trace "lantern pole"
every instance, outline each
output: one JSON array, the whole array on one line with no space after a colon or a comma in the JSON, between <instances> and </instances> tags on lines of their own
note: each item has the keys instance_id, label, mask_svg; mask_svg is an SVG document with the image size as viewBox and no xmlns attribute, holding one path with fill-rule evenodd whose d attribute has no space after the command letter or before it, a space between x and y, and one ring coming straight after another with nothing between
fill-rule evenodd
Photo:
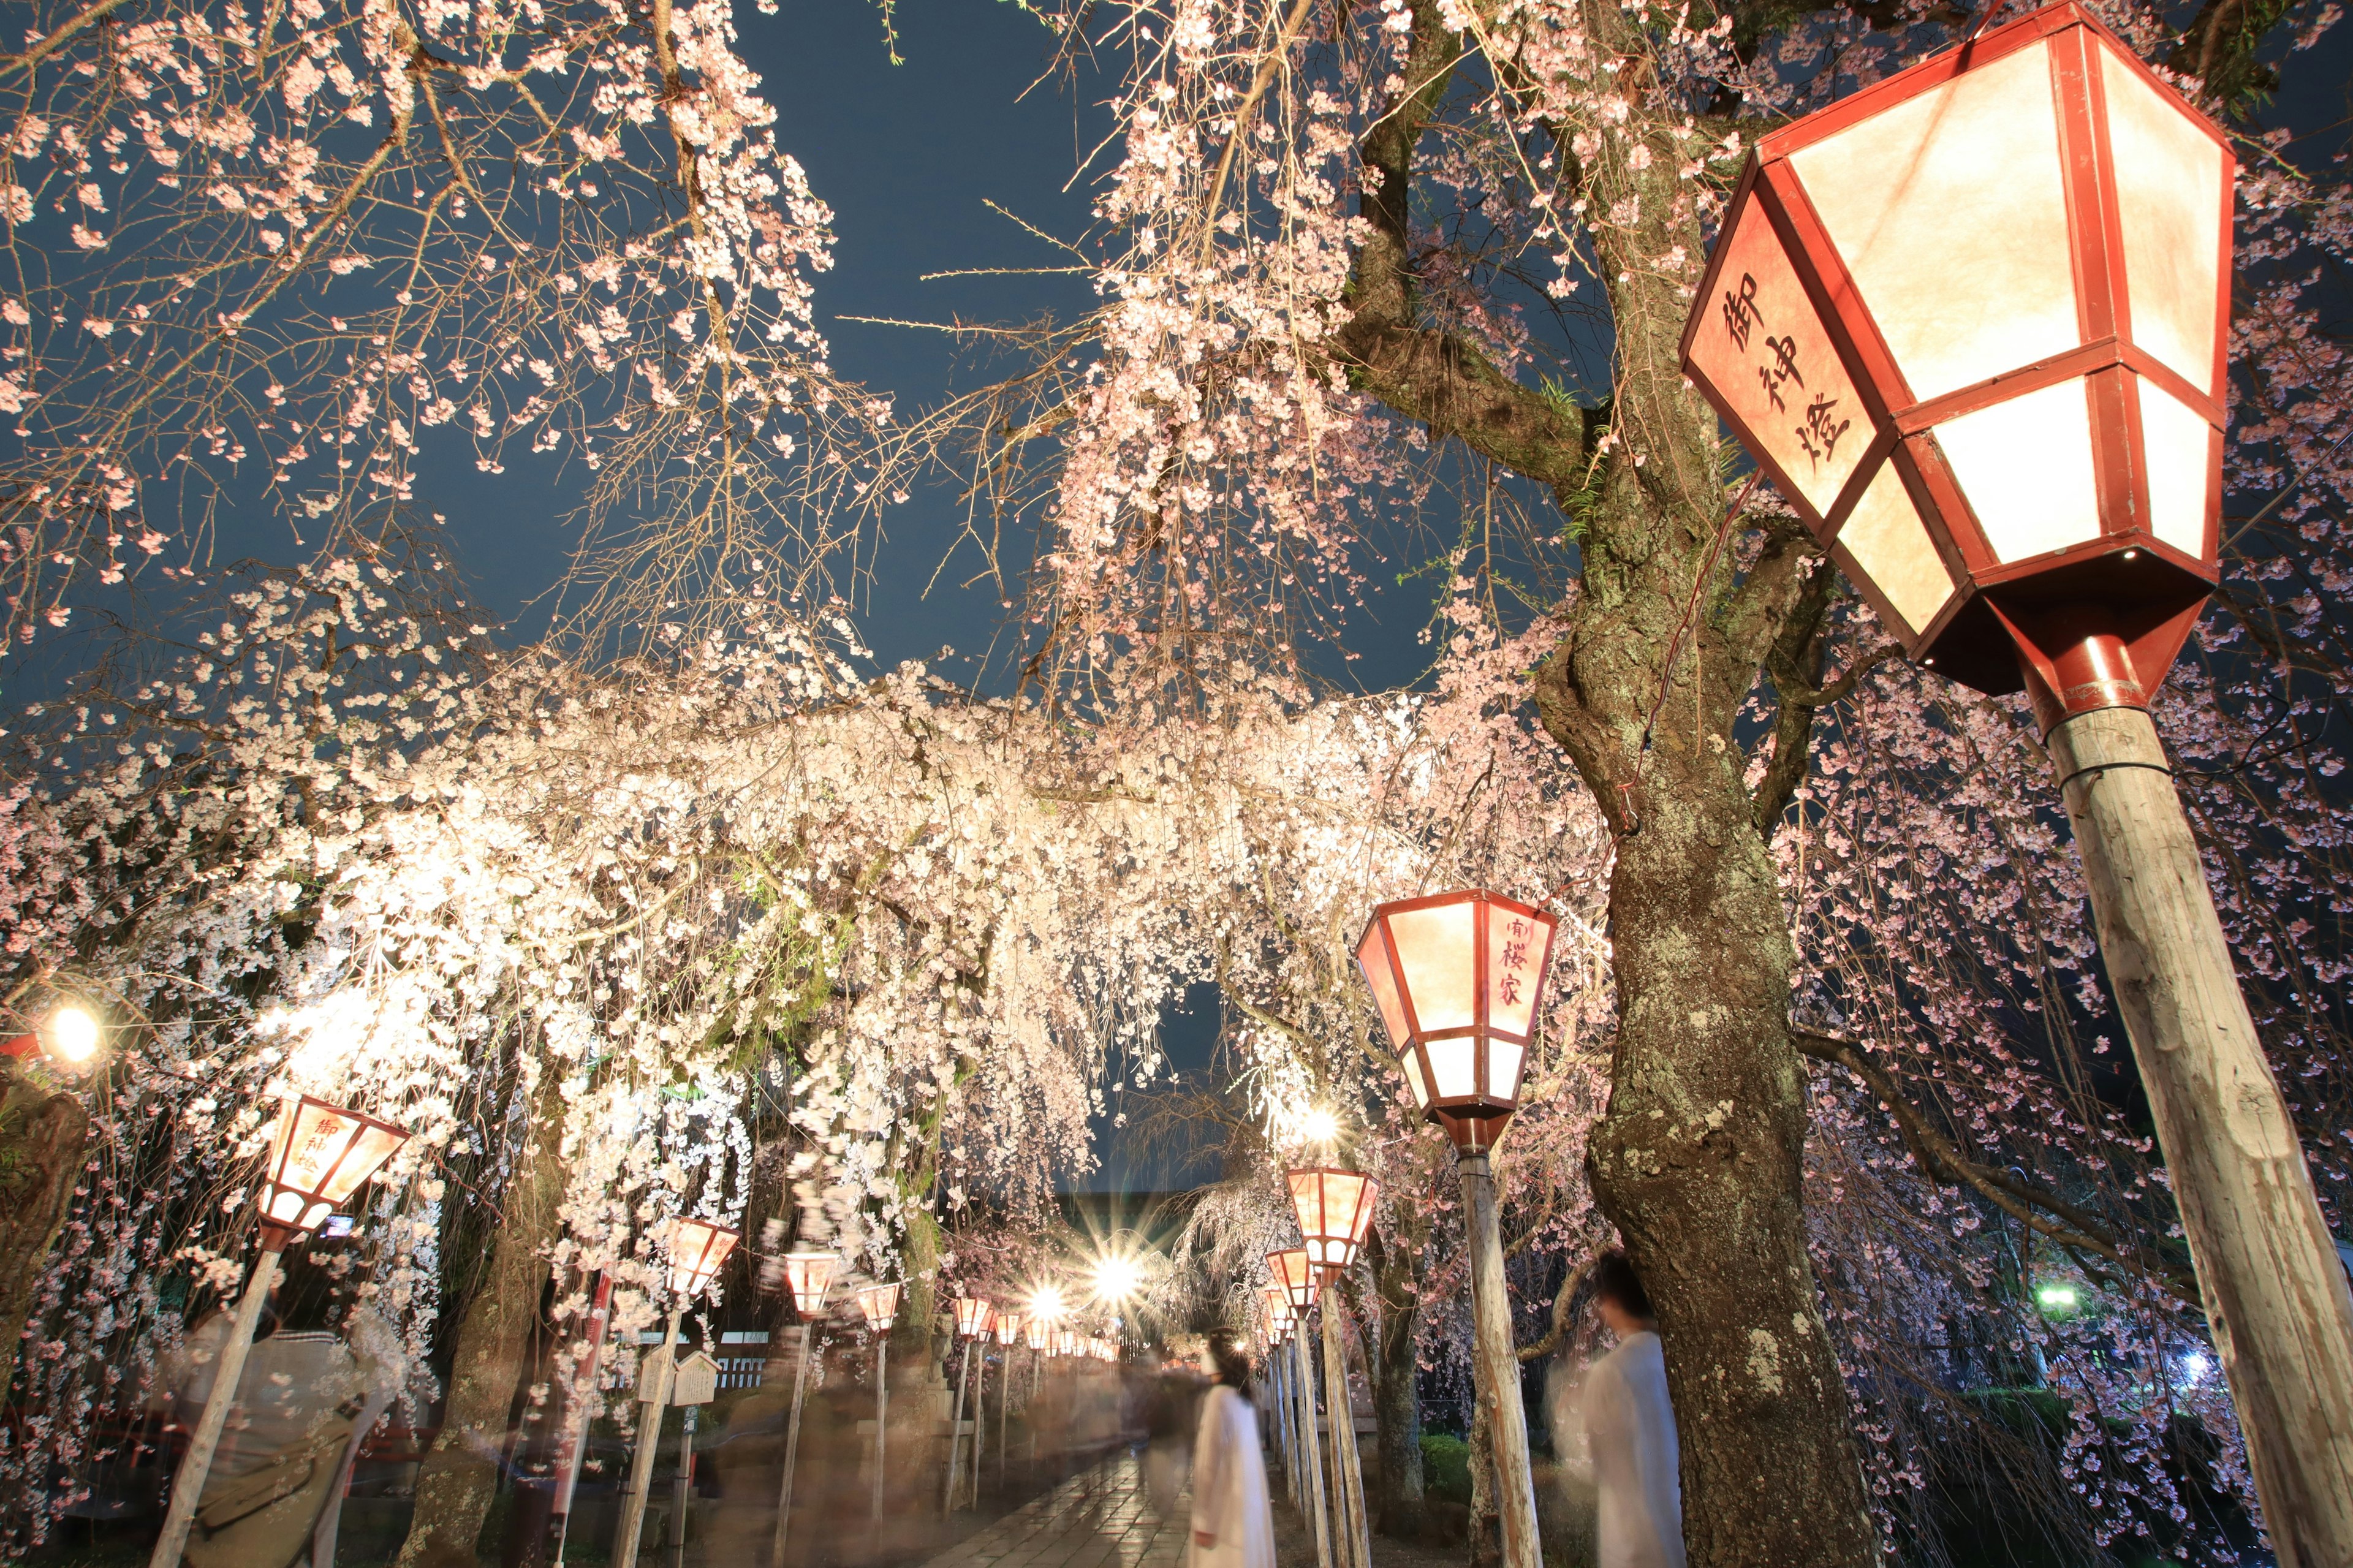
<instances>
[{"instance_id":1,"label":"lantern pole","mask_svg":"<svg viewBox=\"0 0 2353 1568\"><path fill-rule=\"evenodd\" d=\"M1478 1121L1449 1118L1449 1130L1457 1139L1457 1171L1464 1199L1473 1312L1473 1361L1477 1395L1486 1404L1495 1468L1503 1568L1541 1568L1541 1555L1518 1359L1513 1340L1496 1197L1489 1149L1505 1117Z\"/></svg>"},{"instance_id":2,"label":"lantern pole","mask_svg":"<svg viewBox=\"0 0 2353 1568\"><path fill-rule=\"evenodd\" d=\"M882 1519L884 1500L884 1471L887 1446L887 1331L878 1331L875 1348L876 1399L876 1425L873 1479L871 1495L871 1521L878 1528Z\"/></svg>"},{"instance_id":3,"label":"lantern pole","mask_svg":"<svg viewBox=\"0 0 2353 1568\"><path fill-rule=\"evenodd\" d=\"M1303 1320L1300 1331L1293 1339L1299 1414L1306 1440L1302 1444L1307 1479L1307 1495L1303 1510L1311 1514L1314 1526L1318 1568L1334 1568L1334 1557L1320 1459L1321 1438L1316 1430L1315 1392L1312 1369L1307 1359Z\"/></svg>"},{"instance_id":4,"label":"lantern pole","mask_svg":"<svg viewBox=\"0 0 2353 1568\"><path fill-rule=\"evenodd\" d=\"M1343 1557L1349 1568L1370 1568L1360 1467L1355 1463L1353 1411L1342 1345L1344 1329L1339 1322L1339 1306L1335 1294L1337 1270L1329 1275L1324 1288L1321 1331L1326 1405L1330 1419L1335 1527L1345 1537Z\"/></svg>"},{"instance_id":5,"label":"lantern pole","mask_svg":"<svg viewBox=\"0 0 2353 1568\"><path fill-rule=\"evenodd\" d=\"M797 1449L812 1344L814 1322L804 1316L798 1362L789 1417L773 1553L773 1568L784 1568Z\"/></svg>"},{"instance_id":6,"label":"lantern pole","mask_svg":"<svg viewBox=\"0 0 2353 1568\"><path fill-rule=\"evenodd\" d=\"M672 1391L680 1325L683 1309L682 1304L670 1309L652 1381L639 1393L643 1407L614 1558L614 1568L634 1568L638 1557L662 1419Z\"/></svg>"},{"instance_id":7,"label":"lantern pole","mask_svg":"<svg viewBox=\"0 0 2353 1568\"><path fill-rule=\"evenodd\" d=\"M2221 1364L2236 1405L2267 1530L2284 1568L2323 1568L2353 1562L2353 1303L2343 1266L2316 1201L2295 1127L2259 1041L2166 754L2146 708L2118 705L2067 714L2045 739L2085 870L2102 953L2143 1081Z\"/></svg>"},{"instance_id":8,"label":"lantern pole","mask_svg":"<svg viewBox=\"0 0 2353 1568\"><path fill-rule=\"evenodd\" d=\"M163 1531L150 1559L150 1568L178 1568L229 1411L234 1404L259 1319L274 1282L282 1252L290 1237L276 1226L264 1226L262 1249L217 1356L206 1405L175 1475Z\"/></svg>"},{"instance_id":9,"label":"lantern pole","mask_svg":"<svg viewBox=\"0 0 2353 1568\"><path fill-rule=\"evenodd\" d=\"M1005 1341L1001 1347L1005 1352L1000 1361L998 1476L998 1493L1001 1498L1006 1491L1008 1447L1009 1412L1012 1386L1012 1362L1015 1344L1014 1341Z\"/></svg>"},{"instance_id":10,"label":"lantern pole","mask_svg":"<svg viewBox=\"0 0 2353 1568\"><path fill-rule=\"evenodd\" d=\"M981 1505L981 1439L988 1436L988 1335L981 1335L981 1363L972 1370L972 1507L977 1510Z\"/></svg>"},{"instance_id":11,"label":"lantern pole","mask_svg":"<svg viewBox=\"0 0 2353 1568\"><path fill-rule=\"evenodd\" d=\"M968 1336L964 1343L963 1363L959 1373L951 1426L951 1450L943 1504L943 1518L954 1512L960 1475L958 1461L962 1452L964 1415L966 1391L971 1382L973 1341Z\"/></svg>"}]
</instances>

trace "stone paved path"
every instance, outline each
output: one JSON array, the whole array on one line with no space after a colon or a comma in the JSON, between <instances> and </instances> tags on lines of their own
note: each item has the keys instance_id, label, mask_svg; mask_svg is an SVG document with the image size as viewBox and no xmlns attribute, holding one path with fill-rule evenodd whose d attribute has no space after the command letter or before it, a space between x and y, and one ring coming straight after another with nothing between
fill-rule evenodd
<instances>
[{"instance_id":1,"label":"stone paved path","mask_svg":"<svg viewBox=\"0 0 2353 1568\"><path fill-rule=\"evenodd\" d=\"M1183 1562L1187 1505L1165 1521L1148 1504L1139 1466L1132 1457L1120 1452L924 1563L923 1568L1176 1568Z\"/></svg>"}]
</instances>

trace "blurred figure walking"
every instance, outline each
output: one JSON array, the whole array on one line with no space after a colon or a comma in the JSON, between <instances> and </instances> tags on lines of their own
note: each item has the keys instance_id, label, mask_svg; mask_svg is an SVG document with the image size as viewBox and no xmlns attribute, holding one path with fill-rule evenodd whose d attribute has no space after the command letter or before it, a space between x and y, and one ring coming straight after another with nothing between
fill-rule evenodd
<instances>
[{"instance_id":1,"label":"blurred figure walking","mask_svg":"<svg viewBox=\"0 0 2353 1568\"><path fill-rule=\"evenodd\" d=\"M1576 1394L1567 1394L1554 1413L1556 1436L1576 1430L1567 1399L1581 1401L1586 1454L1580 1459L1569 1444L1562 1447L1564 1465L1597 1491L1597 1556L1599 1568L1687 1568L1682 1531L1678 1440L1653 1308L1624 1251L1612 1247L1595 1261L1593 1285L1599 1315L1620 1342L1588 1369Z\"/></svg>"},{"instance_id":2,"label":"blurred figure walking","mask_svg":"<svg viewBox=\"0 0 2353 1568\"><path fill-rule=\"evenodd\" d=\"M1241 1346L1221 1336L1211 1339L1208 1354L1216 1382L1203 1401L1194 1450L1189 1568L1275 1568L1271 1511L1256 1415L1248 1394L1251 1369Z\"/></svg>"}]
</instances>

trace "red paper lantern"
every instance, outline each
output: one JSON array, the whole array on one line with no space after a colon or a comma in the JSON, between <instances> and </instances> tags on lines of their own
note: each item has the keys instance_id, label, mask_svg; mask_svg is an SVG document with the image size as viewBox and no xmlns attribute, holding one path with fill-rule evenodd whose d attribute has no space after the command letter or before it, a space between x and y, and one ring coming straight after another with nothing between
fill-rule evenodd
<instances>
[{"instance_id":1,"label":"red paper lantern","mask_svg":"<svg viewBox=\"0 0 2353 1568\"><path fill-rule=\"evenodd\" d=\"M865 1287L858 1292L858 1301L869 1328L878 1334L887 1332L894 1323L900 1302L902 1284L893 1282Z\"/></svg>"},{"instance_id":2,"label":"red paper lantern","mask_svg":"<svg viewBox=\"0 0 2353 1568\"><path fill-rule=\"evenodd\" d=\"M699 1219L682 1216L671 1222L668 1239L670 1257L670 1282L672 1291L684 1298L697 1294L713 1279L742 1237L737 1231Z\"/></svg>"},{"instance_id":3,"label":"red paper lantern","mask_svg":"<svg viewBox=\"0 0 2353 1568\"><path fill-rule=\"evenodd\" d=\"M986 1334L989 1327L991 1306L985 1299L958 1297L955 1303L955 1333L958 1338L972 1339Z\"/></svg>"},{"instance_id":4,"label":"red paper lantern","mask_svg":"<svg viewBox=\"0 0 2353 1568\"><path fill-rule=\"evenodd\" d=\"M1369 1227L1377 1194L1377 1182L1363 1173L1332 1168L1309 1168L1287 1172L1286 1179L1312 1264L1334 1273L1350 1267Z\"/></svg>"},{"instance_id":5,"label":"red paper lantern","mask_svg":"<svg viewBox=\"0 0 2353 1568\"><path fill-rule=\"evenodd\" d=\"M1282 1289L1295 1317L1302 1316L1313 1307L1321 1288L1321 1275L1311 1260L1304 1247L1268 1253L1266 1257L1275 1284Z\"/></svg>"},{"instance_id":6,"label":"red paper lantern","mask_svg":"<svg viewBox=\"0 0 2353 1568\"><path fill-rule=\"evenodd\" d=\"M411 1133L392 1123L305 1095L288 1102L281 1111L264 1179L261 1218L267 1245L280 1249L297 1237L315 1230L335 1206L345 1201L409 1141Z\"/></svg>"},{"instance_id":7,"label":"red paper lantern","mask_svg":"<svg viewBox=\"0 0 2353 1568\"><path fill-rule=\"evenodd\" d=\"M817 1253L794 1253L783 1259L786 1283L799 1314L805 1319L815 1318L822 1309L827 1289L839 1260L834 1255Z\"/></svg>"},{"instance_id":8,"label":"red paper lantern","mask_svg":"<svg viewBox=\"0 0 2353 1568\"><path fill-rule=\"evenodd\" d=\"M1484 1147L1517 1107L1526 1056L1534 1039L1557 919L1544 910L1475 889L1377 905L1357 945L1356 958L1378 1007L1400 1069L1423 1112L1467 1147Z\"/></svg>"},{"instance_id":9,"label":"red paper lantern","mask_svg":"<svg viewBox=\"0 0 2353 1568\"><path fill-rule=\"evenodd\" d=\"M2079 3L2063 0L1917 64L1761 139L1735 195L1683 341L1684 369L1910 652L1955 679L1993 694L2028 689L2048 722L2091 707L2143 704L2178 653L2217 577L2233 156L2221 132L2158 79Z\"/></svg>"}]
</instances>

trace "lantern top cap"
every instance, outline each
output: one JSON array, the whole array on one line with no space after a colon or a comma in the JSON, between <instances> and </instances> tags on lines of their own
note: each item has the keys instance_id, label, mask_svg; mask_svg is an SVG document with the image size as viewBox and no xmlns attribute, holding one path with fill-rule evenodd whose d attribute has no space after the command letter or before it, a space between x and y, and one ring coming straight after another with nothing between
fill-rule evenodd
<instances>
[{"instance_id":1,"label":"lantern top cap","mask_svg":"<svg viewBox=\"0 0 2353 1568\"><path fill-rule=\"evenodd\" d=\"M1810 114L1757 138L1754 156L1763 162L1784 157L1963 73L1988 66L2013 52L2072 27L2084 27L2110 45L2117 57L2151 86L2161 89L2190 114L2211 141L2229 150L2229 139L2207 116L2189 104L2180 93L2147 67L2136 51L2079 0L2055 0L2000 24L1973 37L1934 53L1839 100L1833 107Z\"/></svg>"}]
</instances>

